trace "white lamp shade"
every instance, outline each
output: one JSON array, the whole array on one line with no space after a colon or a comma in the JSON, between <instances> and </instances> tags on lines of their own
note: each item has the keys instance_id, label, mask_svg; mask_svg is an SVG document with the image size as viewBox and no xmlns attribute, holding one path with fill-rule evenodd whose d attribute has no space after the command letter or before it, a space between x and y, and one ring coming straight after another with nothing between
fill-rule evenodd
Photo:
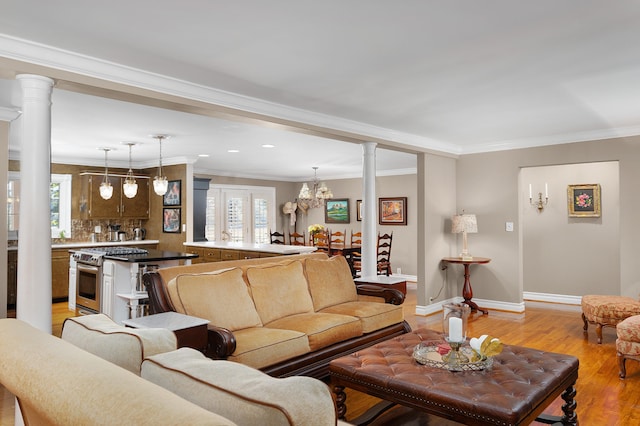
<instances>
[{"instance_id":1,"label":"white lamp shade","mask_svg":"<svg viewBox=\"0 0 640 426\"><path fill-rule=\"evenodd\" d=\"M100 195L103 199L108 200L112 197L113 193L113 186L108 182L102 182L99 188Z\"/></svg>"},{"instance_id":2,"label":"white lamp shade","mask_svg":"<svg viewBox=\"0 0 640 426\"><path fill-rule=\"evenodd\" d=\"M299 196L298 198L303 199L310 199L311 197L310 190L306 182L304 182L302 187L300 191Z\"/></svg>"},{"instance_id":3,"label":"white lamp shade","mask_svg":"<svg viewBox=\"0 0 640 426\"><path fill-rule=\"evenodd\" d=\"M123 191L126 197L129 198L133 198L136 196L138 188L138 184L136 183L135 179L125 179L125 181L123 185Z\"/></svg>"},{"instance_id":4,"label":"white lamp shade","mask_svg":"<svg viewBox=\"0 0 640 426\"><path fill-rule=\"evenodd\" d=\"M477 220L475 214L462 214L452 216L452 226L451 233L460 233L464 232L469 233L478 233Z\"/></svg>"},{"instance_id":5,"label":"white lamp shade","mask_svg":"<svg viewBox=\"0 0 640 426\"><path fill-rule=\"evenodd\" d=\"M160 177L156 176L153 181L154 191L156 194L161 196L165 195L168 189L168 181L166 177Z\"/></svg>"}]
</instances>

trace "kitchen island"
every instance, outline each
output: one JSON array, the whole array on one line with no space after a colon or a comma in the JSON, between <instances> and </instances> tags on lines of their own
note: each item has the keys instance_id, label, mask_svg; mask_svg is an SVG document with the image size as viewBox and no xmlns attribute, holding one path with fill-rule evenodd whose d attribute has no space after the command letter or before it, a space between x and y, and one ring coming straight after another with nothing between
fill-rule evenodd
<instances>
[{"instance_id":1,"label":"kitchen island","mask_svg":"<svg viewBox=\"0 0 640 426\"><path fill-rule=\"evenodd\" d=\"M194 263L212 262L253 258L278 256L309 253L314 252L317 247L309 246L283 245L281 244L265 244L245 243L222 241L209 241L207 242L188 242L184 243L187 252L199 255L199 257Z\"/></svg>"},{"instance_id":2,"label":"kitchen island","mask_svg":"<svg viewBox=\"0 0 640 426\"><path fill-rule=\"evenodd\" d=\"M69 309L82 313L104 313L120 324L124 320L144 315L148 300L147 294L142 284L142 274L150 270L179 265L181 261L188 265L198 255L186 253L123 246L101 246L68 250L72 253L70 265L69 294Z\"/></svg>"}]
</instances>

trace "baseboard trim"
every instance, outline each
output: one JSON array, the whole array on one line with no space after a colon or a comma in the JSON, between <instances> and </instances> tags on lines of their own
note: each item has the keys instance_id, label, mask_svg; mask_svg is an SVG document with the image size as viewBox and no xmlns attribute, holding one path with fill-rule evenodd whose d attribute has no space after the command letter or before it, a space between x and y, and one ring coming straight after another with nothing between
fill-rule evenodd
<instances>
[{"instance_id":1,"label":"baseboard trim","mask_svg":"<svg viewBox=\"0 0 640 426\"><path fill-rule=\"evenodd\" d=\"M546 302L566 304L573 305L581 305L581 296L566 295L556 294L542 293L532 292L523 292L523 300Z\"/></svg>"}]
</instances>

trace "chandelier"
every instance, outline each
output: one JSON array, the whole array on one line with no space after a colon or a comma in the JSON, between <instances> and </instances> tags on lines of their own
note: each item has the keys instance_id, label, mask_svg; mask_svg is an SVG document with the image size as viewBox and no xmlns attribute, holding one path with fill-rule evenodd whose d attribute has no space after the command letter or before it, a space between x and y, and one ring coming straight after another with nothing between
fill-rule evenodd
<instances>
[{"instance_id":1,"label":"chandelier","mask_svg":"<svg viewBox=\"0 0 640 426\"><path fill-rule=\"evenodd\" d=\"M133 142L125 142L129 147L129 169L123 184L123 192L127 198L133 198L136 196L138 188L138 184L137 184L134 176L133 175L131 164L131 152L132 146L136 144Z\"/></svg>"},{"instance_id":2,"label":"chandelier","mask_svg":"<svg viewBox=\"0 0 640 426\"><path fill-rule=\"evenodd\" d=\"M169 137L166 135L155 135L151 136L159 140L159 160L158 175L155 176L153 181L154 191L157 195L163 196L167 192L168 186L168 182L167 177L162 175L162 140Z\"/></svg>"},{"instance_id":3,"label":"chandelier","mask_svg":"<svg viewBox=\"0 0 640 426\"><path fill-rule=\"evenodd\" d=\"M105 153L105 171L103 180L99 188L99 192L102 199L108 200L112 197L113 193L113 187L109 181L108 175L108 171L107 154L112 149L108 148L101 148Z\"/></svg>"},{"instance_id":4,"label":"chandelier","mask_svg":"<svg viewBox=\"0 0 640 426\"><path fill-rule=\"evenodd\" d=\"M299 201L307 204L311 208L317 208L325 205L325 200L333 198L333 192L328 188L324 182L319 183L317 177L317 172L318 166L313 167L314 171L313 187L311 190L305 181L300 191L298 198Z\"/></svg>"}]
</instances>

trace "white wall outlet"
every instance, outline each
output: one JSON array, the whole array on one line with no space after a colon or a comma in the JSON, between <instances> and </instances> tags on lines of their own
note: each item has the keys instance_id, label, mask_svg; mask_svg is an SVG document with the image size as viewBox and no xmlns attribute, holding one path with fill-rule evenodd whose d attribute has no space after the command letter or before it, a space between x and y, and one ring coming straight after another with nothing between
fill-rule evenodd
<instances>
[{"instance_id":1,"label":"white wall outlet","mask_svg":"<svg viewBox=\"0 0 640 426\"><path fill-rule=\"evenodd\" d=\"M101 225L96 225L94 228L94 233L101 233Z\"/></svg>"},{"instance_id":2,"label":"white wall outlet","mask_svg":"<svg viewBox=\"0 0 640 426\"><path fill-rule=\"evenodd\" d=\"M514 223L512 222L506 222L505 230L508 232L513 232L514 228Z\"/></svg>"},{"instance_id":3,"label":"white wall outlet","mask_svg":"<svg viewBox=\"0 0 640 426\"><path fill-rule=\"evenodd\" d=\"M182 224L182 232L186 232L186 224Z\"/></svg>"},{"instance_id":4,"label":"white wall outlet","mask_svg":"<svg viewBox=\"0 0 640 426\"><path fill-rule=\"evenodd\" d=\"M401 275L402 273L401 269L399 266L397 269L397 274Z\"/></svg>"}]
</instances>

